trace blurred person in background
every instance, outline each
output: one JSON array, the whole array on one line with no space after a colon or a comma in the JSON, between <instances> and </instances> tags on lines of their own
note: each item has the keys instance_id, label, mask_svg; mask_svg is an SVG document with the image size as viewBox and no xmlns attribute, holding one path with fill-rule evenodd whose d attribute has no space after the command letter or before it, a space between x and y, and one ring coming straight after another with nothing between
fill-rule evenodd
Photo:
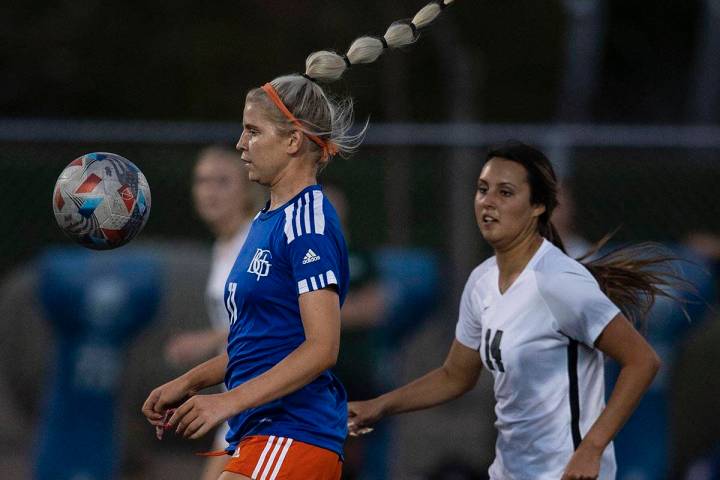
<instances>
[{"instance_id":1,"label":"blurred person in background","mask_svg":"<svg viewBox=\"0 0 720 480\"><path fill-rule=\"evenodd\" d=\"M245 241L253 218L260 208L263 196L260 188L249 181L245 165L237 152L226 147L212 146L201 150L194 168L192 183L192 195L197 214L213 233L215 240L212 251L212 262L205 291L206 306L211 327L206 329L184 332L170 338L165 347L165 360L174 367L188 367L223 352L226 348L229 323L224 301L225 283L240 250ZM202 480L216 480L222 472L227 460L221 457L209 457ZM217 430L214 445L215 450L224 449L227 445L225 438L228 431L227 423L223 423Z\"/></svg>"},{"instance_id":2,"label":"blurred person in background","mask_svg":"<svg viewBox=\"0 0 720 480\"><path fill-rule=\"evenodd\" d=\"M565 247L566 254L572 258L577 259L589 252L593 245L578 232L575 225L576 205L571 184L569 180L565 180L560 185L557 198L558 204L552 215L552 223L555 228L562 239Z\"/></svg>"},{"instance_id":3,"label":"blurred person in background","mask_svg":"<svg viewBox=\"0 0 720 480\"><path fill-rule=\"evenodd\" d=\"M349 403L349 427L352 435L367 433L372 425L385 416L432 407L456 398L474 387L484 366L494 377L498 434L496 457L488 472L491 479L537 478L590 479L614 480L616 468L612 440L631 414L659 368L658 356L632 325L631 321L642 321L656 296L669 295L661 290L676 281L666 269L669 257L638 246L619 250L583 265L565 254L563 243L550 219L557 202L557 181L550 162L540 151L518 142L510 142L489 152L479 177L475 203L476 218L483 237L496 253L473 271L462 295L455 338L444 365L409 384L369 401ZM621 364L620 374L606 407L604 391L603 353Z\"/></svg>"}]
</instances>

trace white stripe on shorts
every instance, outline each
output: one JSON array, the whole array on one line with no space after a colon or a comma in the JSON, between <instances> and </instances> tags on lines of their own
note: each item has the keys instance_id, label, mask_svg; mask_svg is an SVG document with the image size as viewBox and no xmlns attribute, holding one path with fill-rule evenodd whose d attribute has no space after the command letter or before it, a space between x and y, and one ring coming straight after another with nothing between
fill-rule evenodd
<instances>
[{"instance_id":1,"label":"white stripe on shorts","mask_svg":"<svg viewBox=\"0 0 720 480\"><path fill-rule=\"evenodd\" d=\"M278 437L278 442L276 443L266 464L262 474L258 480L267 480L267 477L273 465L276 456L282 445L282 441L286 439L283 437Z\"/></svg>"},{"instance_id":2,"label":"white stripe on shorts","mask_svg":"<svg viewBox=\"0 0 720 480\"><path fill-rule=\"evenodd\" d=\"M269 480L275 480L279 472L284 460L294 439L288 438L283 449Z\"/></svg>"},{"instance_id":3,"label":"white stripe on shorts","mask_svg":"<svg viewBox=\"0 0 720 480\"><path fill-rule=\"evenodd\" d=\"M251 476L252 478L256 478L260 471L263 465L265 458L273 443L276 437L274 436L270 436L263 451L262 452L257 464Z\"/></svg>"}]
</instances>

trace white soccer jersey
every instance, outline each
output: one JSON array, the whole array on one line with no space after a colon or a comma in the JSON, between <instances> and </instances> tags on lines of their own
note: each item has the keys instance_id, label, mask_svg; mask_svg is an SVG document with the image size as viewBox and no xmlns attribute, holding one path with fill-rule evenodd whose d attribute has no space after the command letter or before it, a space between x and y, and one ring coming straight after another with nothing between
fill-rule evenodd
<instances>
[{"instance_id":1,"label":"white soccer jersey","mask_svg":"<svg viewBox=\"0 0 720 480\"><path fill-rule=\"evenodd\" d=\"M484 367L493 374L498 434L495 459L489 470L491 480L558 480L577 446L604 408L603 354L592 345L606 326L620 311L602 292L596 281L584 266L567 256L550 242L545 240L520 275L505 293L501 294L498 287L499 273L495 257L486 260L471 273L462 296L455 336L461 344L479 351ZM604 480L614 479L616 470L613 447L611 443L603 454L599 479Z\"/></svg>"}]
</instances>

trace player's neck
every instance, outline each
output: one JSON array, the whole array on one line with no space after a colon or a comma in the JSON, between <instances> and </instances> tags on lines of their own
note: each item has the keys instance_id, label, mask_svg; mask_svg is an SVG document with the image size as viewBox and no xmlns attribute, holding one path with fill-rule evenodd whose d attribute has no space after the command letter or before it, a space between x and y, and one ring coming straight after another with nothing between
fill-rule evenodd
<instances>
[{"instance_id":1,"label":"player's neck","mask_svg":"<svg viewBox=\"0 0 720 480\"><path fill-rule=\"evenodd\" d=\"M496 250L496 259L501 279L509 280L509 284L521 273L543 243L543 238L537 232L522 239L517 243L506 249Z\"/></svg>"},{"instance_id":2,"label":"player's neck","mask_svg":"<svg viewBox=\"0 0 720 480\"><path fill-rule=\"evenodd\" d=\"M315 168L308 168L307 162L295 162L295 168L290 167L279 173L277 177L270 187L270 203L269 210L273 210L281 206L294 197L304 189L317 183L316 172Z\"/></svg>"}]
</instances>

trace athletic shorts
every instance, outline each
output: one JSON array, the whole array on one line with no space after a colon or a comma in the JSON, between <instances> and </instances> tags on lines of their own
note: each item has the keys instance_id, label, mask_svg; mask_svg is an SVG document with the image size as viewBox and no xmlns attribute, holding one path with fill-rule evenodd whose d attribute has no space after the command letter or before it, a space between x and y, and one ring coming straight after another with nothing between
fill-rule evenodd
<instances>
[{"instance_id":1,"label":"athletic shorts","mask_svg":"<svg viewBox=\"0 0 720 480\"><path fill-rule=\"evenodd\" d=\"M288 438L282 437L261 435L247 437L242 440L224 470L233 473L237 473L251 478L255 480L339 480L341 476L342 462L338 454L332 451Z\"/></svg>"}]
</instances>

